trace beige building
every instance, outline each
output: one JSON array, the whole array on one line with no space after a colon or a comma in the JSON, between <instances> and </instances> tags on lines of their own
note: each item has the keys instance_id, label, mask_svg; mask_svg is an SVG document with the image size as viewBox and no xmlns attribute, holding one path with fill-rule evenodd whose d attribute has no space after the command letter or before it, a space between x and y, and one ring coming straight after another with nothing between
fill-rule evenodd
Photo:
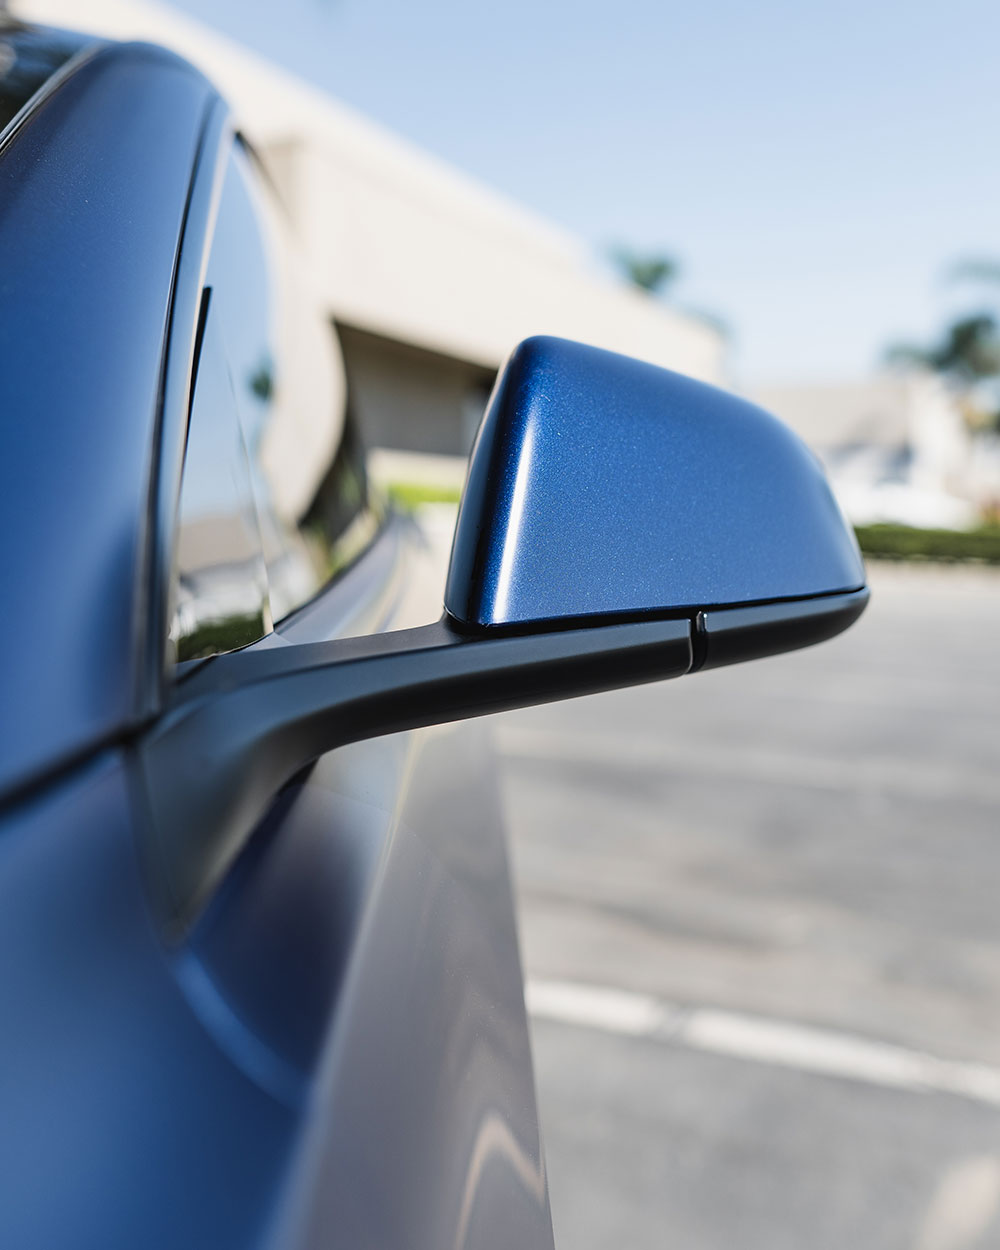
<instances>
[{"instance_id":1,"label":"beige building","mask_svg":"<svg viewBox=\"0 0 1000 1250\"><path fill-rule=\"evenodd\" d=\"M716 330L596 271L582 243L196 21L149 0L13 0L10 8L27 19L167 45L201 67L230 99L244 129L272 173L301 235L321 298L340 330L354 407L370 444L450 454L467 450L497 368L519 339L535 333L558 334L635 355L712 382L722 380L723 344Z\"/></svg>"}]
</instances>

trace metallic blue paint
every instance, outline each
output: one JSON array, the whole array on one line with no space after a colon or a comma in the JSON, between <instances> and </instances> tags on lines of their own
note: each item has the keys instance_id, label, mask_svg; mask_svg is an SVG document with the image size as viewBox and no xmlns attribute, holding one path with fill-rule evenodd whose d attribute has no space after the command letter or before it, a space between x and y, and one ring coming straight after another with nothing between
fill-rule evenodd
<instances>
[{"instance_id":1,"label":"metallic blue paint","mask_svg":"<svg viewBox=\"0 0 1000 1250\"><path fill-rule=\"evenodd\" d=\"M785 426L753 405L702 383L626 357L560 339L541 337L527 340L514 353L499 380L474 449L456 533L445 601L449 614L468 626L511 625L553 619L650 613L803 597L859 589L866 581L860 555L815 457Z\"/></svg>"},{"instance_id":2,"label":"metallic blue paint","mask_svg":"<svg viewBox=\"0 0 1000 1250\"><path fill-rule=\"evenodd\" d=\"M139 45L101 49L66 77L18 126L0 154L0 352L5 366L0 371L0 551L7 615L18 620L18 644L0 648L0 794L113 737L147 711L141 659L148 616L146 570L161 370L177 249L197 146L211 87L192 68L164 51Z\"/></svg>"},{"instance_id":3,"label":"metallic blue paint","mask_svg":"<svg viewBox=\"0 0 1000 1250\"><path fill-rule=\"evenodd\" d=\"M552 1237L507 857L491 760L480 730L434 728L351 744L314 761L277 798L190 932L169 942L155 919L156 865L147 858L151 815L136 767L141 733L158 724L165 600L197 314L219 180L232 132L226 109L196 72L157 49L107 47L76 68L20 126L0 155L0 347L4 352L0 550L18 638L1 651L0 985L7 1007L0 1045L0 1244L21 1247L372 1247L551 1250ZM861 569L831 538L815 539L812 564L798 550L825 515L811 460L765 417L697 384L575 345L536 339L520 349L497 395L476 452L452 569L448 608L468 619L662 609L654 591L729 586L748 550L756 577L789 554L793 591ZM272 650L417 623L393 613L413 542L395 527L341 580L279 628ZM774 512L806 529L782 538L764 518L768 479L790 470L800 483ZM725 614L709 614L702 643L708 663L735 655ZM673 492L646 523L647 491L669 472ZM706 570L679 544L702 531ZM665 622L685 643L683 671L692 660L687 622ZM673 439L657 425L652 400L669 411ZM740 531L739 500L762 529ZM538 532L543 520L559 527L553 541Z\"/></svg>"},{"instance_id":4,"label":"metallic blue paint","mask_svg":"<svg viewBox=\"0 0 1000 1250\"><path fill-rule=\"evenodd\" d=\"M134 842L135 812L130 801L126 757L109 750L0 819L0 984L5 1005L0 1054L0 1245L21 1250L95 1250L99 1247L245 1247L257 1245L279 1195L297 1130L294 1114L234 1064L193 1012L151 925Z\"/></svg>"}]
</instances>

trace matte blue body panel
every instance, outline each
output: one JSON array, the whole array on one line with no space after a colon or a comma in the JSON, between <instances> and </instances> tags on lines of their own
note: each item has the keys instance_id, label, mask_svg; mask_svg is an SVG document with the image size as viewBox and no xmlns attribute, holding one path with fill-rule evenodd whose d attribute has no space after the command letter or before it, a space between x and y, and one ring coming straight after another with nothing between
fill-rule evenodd
<instances>
[{"instance_id":1,"label":"matte blue body panel","mask_svg":"<svg viewBox=\"0 0 1000 1250\"><path fill-rule=\"evenodd\" d=\"M815 457L788 428L753 405L702 383L629 358L558 338L527 339L514 353L499 380L474 449L457 528L445 603L451 616L471 626L513 625L537 620L668 611L809 596L859 589L866 581L860 555Z\"/></svg>"},{"instance_id":2,"label":"matte blue body panel","mask_svg":"<svg viewBox=\"0 0 1000 1250\"><path fill-rule=\"evenodd\" d=\"M211 88L193 69L163 51L139 46L101 50L60 84L14 133L0 156L0 475L0 566L18 624L17 643L0 649L0 793L113 736L134 721L142 696L137 688L148 597L145 570L160 377L176 254L198 140Z\"/></svg>"},{"instance_id":3,"label":"matte blue body panel","mask_svg":"<svg viewBox=\"0 0 1000 1250\"><path fill-rule=\"evenodd\" d=\"M258 1245L279 1197L297 1124L292 1113L236 1066L198 1021L151 926L136 854L123 755L109 751L0 820L0 983L3 997L0 1054L0 1245L21 1250L107 1250L120 1247L220 1249Z\"/></svg>"}]
</instances>

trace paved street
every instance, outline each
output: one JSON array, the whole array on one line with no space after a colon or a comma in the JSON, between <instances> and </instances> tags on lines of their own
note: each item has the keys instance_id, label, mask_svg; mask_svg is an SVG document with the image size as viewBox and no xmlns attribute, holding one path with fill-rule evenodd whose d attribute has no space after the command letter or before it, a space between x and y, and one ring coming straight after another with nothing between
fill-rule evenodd
<instances>
[{"instance_id":1,"label":"paved street","mask_svg":"<svg viewBox=\"0 0 1000 1250\"><path fill-rule=\"evenodd\" d=\"M874 598L866 617L848 634L815 650L646 688L506 715L496 721L520 893L524 952L535 1011L536 1060L557 1241L572 1250L674 1246L692 1250L815 1247L947 1250L1000 1244L1000 576L989 571L881 566L873 571Z\"/></svg>"}]
</instances>

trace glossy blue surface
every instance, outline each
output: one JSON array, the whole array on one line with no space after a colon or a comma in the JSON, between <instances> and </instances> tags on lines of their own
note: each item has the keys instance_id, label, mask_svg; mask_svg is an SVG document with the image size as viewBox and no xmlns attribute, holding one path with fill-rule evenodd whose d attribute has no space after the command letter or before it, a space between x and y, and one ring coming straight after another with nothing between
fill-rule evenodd
<instances>
[{"instance_id":1,"label":"glossy blue surface","mask_svg":"<svg viewBox=\"0 0 1000 1250\"><path fill-rule=\"evenodd\" d=\"M826 594L860 588L866 581L860 555L814 455L780 422L747 402L689 378L622 356L561 339L538 337L523 342L510 359L494 393L475 446L459 516L445 601L449 614L470 626L510 625L552 619L668 611Z\"/></svg>"},{"instance_id":2,"label":"glossy blue surface","mask_svg":"<svg viewBox=\"0 0 1000 1250\"><path fill-rule=\"evenodd\" d=\"M13 135L0 154L0 358L0 564L4 577L6 618L17 623L17 639L0 650L0 793L107 739L135 719L143 635L148 621L146 575L150 482L154 463L160 374L176 253L201 125L212 88L193 69L166 53L141 45L101 50L62 82Z\"/></svg>"}]
</instances>

